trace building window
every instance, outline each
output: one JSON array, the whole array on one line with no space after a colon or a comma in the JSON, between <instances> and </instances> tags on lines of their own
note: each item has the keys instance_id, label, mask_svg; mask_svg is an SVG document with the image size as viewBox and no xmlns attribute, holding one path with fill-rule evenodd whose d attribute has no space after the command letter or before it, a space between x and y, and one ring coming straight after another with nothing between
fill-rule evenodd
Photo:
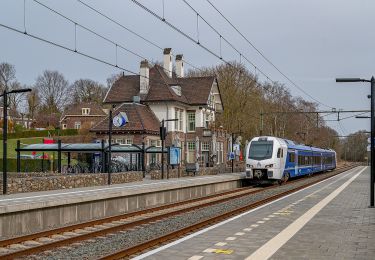
<instances>
[{"instance_id":1,"label":"building window","mask_svg":"<svg viewBox=\"0 0 375 260\"><path fill-rule=\"evenodd\" d=\"M190 163L194 163L195 161L195 150L196 146L195 142L187 142L187 147L188 151L187 156L187 162Z\"/></svg>"},{"instance_id":2,"label":"building window","mask_svg":"<svg viewBox=\"0 0 375 260\"><path fill-rule=\"evenodd\" d=\"M81 122L75 122L74 128L77 129L81 129Z\"/></svg>"},{"instance_id":3,"label":"building window","mask_svg":"<svg viewBox=\"0 0 375 260\"><path fill-rule=\"evenodd\" d=\"M82 115L89 115L90 113L90 108L82 108Z\"/></svg>"},{"instance_id":4,"label":"building window","mask_svg":"<svg viewBox=\"0 0 375 260\"><path fill-rule=\"evenodd\" d=\"M210 149L210 143L208 142L203 142L202 141L201 146L202 151L209 151Z\"/></svg>"},{"instance_id":5,"label":"building window","mask_svg":"<svg viewBox=\"0 0 375 260\"><path fill-rule=\"evenodd\" d=\"M217 142L217 163L219 164L224 162L223 159L224 154L223 153L223 146L224 148L223 142Z\"/></svg>"},{"instance_id":6,"label":"building window","mask_svg":"<svg viewBox=\"0 0 375 260\"><path fill-rule=\"evenodd\" d=\"M126 145L132 145L133 144L133 140L130 138L125 138L124 143Z\"/></svg>"},{"instance_id":7,"label":"building window","mask_svg":"<svg viewBox=\"0 0 375 260\"><path fill-rule=\"evenodd\" d=\"M120 145L124 144L124 140L122 139L116 139L116 143L120 144Z\"/></svg>"},{"instance_id":8,"label":"building window","mask_svg":"<svg viewBox=\"0 0 375 260\"><path fill-rule=\"evenodd\" d=\"M188 131L191 132L195 131L195 119L196 121L195 115L195 111L191 111L193 112L189 112L187 113L188 121Z\"/></svg>"},{"instance_id":9,"label":"building window","mask_svg":"<svg viewBox=\"0 0 375 260\"><path fill-rule=\"evenodd\" d=\"M178 108L175 108L175 119L179 119L176 121L175 122L175 131L182 131L183 129L183 110Z\"/></svg>"},{"instance_id":10,"label":"building window","mask_svg":"<svg viewBox=\"0 0 375 260\"><path fill-rule=\"evenodd\" d=\"M208 129L211 121L212 121L212 115L213 114L209 113L204 115L205 119L205 128Z\"/></svg>"}]
</instances>

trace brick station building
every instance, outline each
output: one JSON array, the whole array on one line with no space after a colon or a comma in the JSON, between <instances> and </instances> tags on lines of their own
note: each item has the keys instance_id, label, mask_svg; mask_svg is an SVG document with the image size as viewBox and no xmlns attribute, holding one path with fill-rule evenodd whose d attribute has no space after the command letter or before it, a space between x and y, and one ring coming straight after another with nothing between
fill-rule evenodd
<instances>
[{"instance_id":1,"label":"brick station building","mask_svg":"<svg viewBox=\"0 0 375 260\"><path fill-rule=\"evenodd\" d=\"M226 163L230 136L223 130L215 124L216 115L224 110L218 82L215 76L195 77L185 77L184 70L183 55L176 55L175 65L176 69L172 73L172 49L166 48L163 54L163 66L157 65L150 67L148 61L144 60L140 65L140 75L133 75L121 76L109 89L104 99L104 104L110 104L118 107L113 111L113 116L120 112L126 112L130 123L120 128L113 127L113 141L124 145L141 144L143 139L146 145L160 146L159 133L160 121L170 119L176 119L178 121L164 122L167 129L166 146L174 145L182 148L182 163L194 163L198 161L203 166L212 166ZM90 130L96 133L98 138L108 139L108 116Z\"/></svg>"}]
</instances>

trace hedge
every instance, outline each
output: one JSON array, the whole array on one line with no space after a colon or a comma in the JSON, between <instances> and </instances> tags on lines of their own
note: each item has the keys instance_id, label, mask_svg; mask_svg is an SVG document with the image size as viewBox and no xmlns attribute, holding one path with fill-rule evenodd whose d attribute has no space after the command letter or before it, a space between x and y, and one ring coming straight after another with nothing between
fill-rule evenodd
<instances>
[{"instance_id":1,"label":"hedge","mask_svg":"<svg viewBox=\"0 0 375 260\"><path fill-rule=\"evenodd\" d=\"M42 160L40 159L21 159L21 172L42 172ZM9 158L11 159L7 159L7 171L10 172L17 172L17 160L14 158ZM43 163L43 171L50 171L51 169L51 165L52 161L51 160L47 160L45 159ZM3 161L4 160L0 159L0 171L3 171ZM55 160L54 163L54 170L58 169L57 168L57 160Z\"/></svg>"},{"instance_id":2,"label":"hedge","mask_svg":"<svg viewBox=\"0 0 375 260\"><path fill-rule=\"evenodd\" d=\"M58 136L65 136L78 135L78 130L76 129L70 129L58 130L54 129L56 130L39 130L41 131L34 130L24 131L17 133L8 133L8 139L28 138L33 137L44 137L53 136L51 137ZM0 134L0 135L0 140L4 139L2 134Z\"/></svg>"}]
</instances>

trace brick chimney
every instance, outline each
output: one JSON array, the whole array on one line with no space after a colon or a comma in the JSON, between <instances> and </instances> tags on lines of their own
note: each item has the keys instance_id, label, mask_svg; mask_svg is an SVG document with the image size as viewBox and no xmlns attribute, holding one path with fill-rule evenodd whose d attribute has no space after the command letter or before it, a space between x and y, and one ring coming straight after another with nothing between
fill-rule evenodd
<instances>
[{"instance_id":1,"label":"brick chimney","mask_svg":"<svg viewBox=\"0 0 375 260\"><path fill-rule=\"evenodd\" d=\"M140 64L140 94L147 94L149 90L149 68L148 61L146 60L142 60Z\"/></svg>"},{"instance_id":2,"label":"brick chimney","mask_svg":"<svg viewBox=\"0 0 375 260\"><path fill-rule=\"evenodd\" d=\"M183 56L182 54L178 54L177 56L176 54L176 73L177 77L182 78L184 77L184 71Z\"/></svg>"},{"instance_id":3,"label":"brick chimney","mask_svg":"<svg viewBox=\"0 0 375 260\"><path fill-rule=\"evenodd\" d=\"M165 48L163 53L164 55L164 60L163 67L166 74L171 78L172 76L172 49L170 48Z\"/></svg>"}]
</instances>

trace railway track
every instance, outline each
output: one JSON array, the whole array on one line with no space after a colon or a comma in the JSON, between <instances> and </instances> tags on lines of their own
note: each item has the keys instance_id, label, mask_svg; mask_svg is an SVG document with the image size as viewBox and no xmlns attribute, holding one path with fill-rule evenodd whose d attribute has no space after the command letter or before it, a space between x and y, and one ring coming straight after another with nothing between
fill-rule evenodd
<instances>
[{"instance_id":1,"label":"railway track","mask_svg":"<svg viewBox=\"0 0 375 260\"><path fill-rule=\"evenodd\" d=\"M102 219L92 221L19 237L6 240L0 241L0 258L5 259L12 259L35 254L79 242L116 233L117 232L137 228L143 225L149 225L158 221L217 204L274 189L279 186L271 186L264 188L242 188L218 194L162 206ZM286 195L325 179L355 167L357 165L351 165L338 168L334 171L326 174L320 174L309 178L310 182L266 198L253 203L204 220L194 224L160 236L127 248L106 256L102 259L117 259L129 256L140 252L146 249L165 242L206 226L217 222ZM283 185L285 187L292 186L304 179L295 180Z\"/></svg>"}]
</instances>

